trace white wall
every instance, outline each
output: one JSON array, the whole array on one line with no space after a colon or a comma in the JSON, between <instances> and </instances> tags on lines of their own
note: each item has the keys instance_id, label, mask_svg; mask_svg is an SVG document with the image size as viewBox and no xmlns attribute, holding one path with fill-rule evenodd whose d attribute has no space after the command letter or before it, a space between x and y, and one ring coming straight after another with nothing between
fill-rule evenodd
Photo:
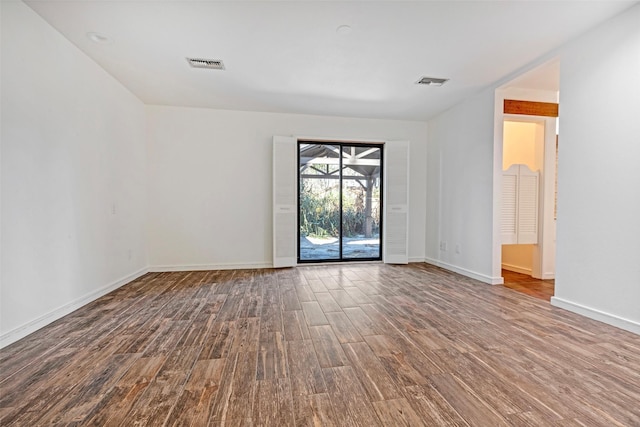
<instances>
[{"instance_id":1,"label":"white wall","mask_svg":"<svg viewBox=\"0 0 640 427\"><path fill-rule=\"evenodd\" d=\"M504 121L503 146L503 162L502 167L504 171L514 164L526 164L532 171L541 170L543 166L542 163L543 158L542 154L544 146L544 125L540 123L520 121Z\"/></svg>"},{"instance_id":2,"label":"white wall","mask_svg":"<svg viewBox=\"0 0 640 427\"><path fill-rule=\"evenodd\" d=\"M561 79L560 134L556 289L553 304L640 334L640 199L640 143L640 78L640 4L630 9L553 53L560 58ZM500 89L493 95L496 85L429 121L426 246L427 261L490 283L499 283L500 265L499 220L500 196L498 185L491 191L491 174L501 174L502 158L502 102L508 91ZM455 254L455 244L462 241L461 254ZM439 249L439 242L447 242L447 251ZM493 222L488 218L494 211Z\"/></svg>"},{"instance_id":3,"label":"white wall","mask_svg":"<svg viewBox=\"0 0 640 427\"><path fill-rule=\"evenodd\" d=\"M147 106L149 178L149 206L148 237L151 268L155 270L194 268L269 267L272 261L272 135L379 140L410 140L410 227L409 256L414 261L424 261L426 156L427 125L423 122L357 119L303 115L233 111L157 106Z\"/></svg>"},{"instance_id":4,"label":"white wall","mask_svg":"<svg viewBox=\"0 0 640 427\"><path fill-rule=\"evenodd\" d=\"M22 2L2 2L1 32L2 42L1 96L2 110L1 229L0 346L8 344L140 274L147 265L144 240L145 198L145 121L143 104L85 55L65 39Z\"/></svg>"},{"instance_id":5,"label":"white wall","mask_svg":"<svg viewBox=\"0 0 640 427\"><path fill-rule=\"evenodd\" d=\"M493 208L494 110L494 89L490 88L465 101L432 120L428 124L427 202L426 249L427 261L489 283L499 283L502 277L493 273ZM500 169L503 162L501 156L498 160Z\"/></svg>"},{"instance_id":6,"label":"white wall","mask_svg":"<svg viewBox=\"0 0 640 427\"><path fill-rule=\"evenodd\" d=\"M559 156L556 290L552 303L619 326L640 333L640 56L640 4L590 32L565 48L561 60L561 90Z\"/></svg>"}]
</instances>

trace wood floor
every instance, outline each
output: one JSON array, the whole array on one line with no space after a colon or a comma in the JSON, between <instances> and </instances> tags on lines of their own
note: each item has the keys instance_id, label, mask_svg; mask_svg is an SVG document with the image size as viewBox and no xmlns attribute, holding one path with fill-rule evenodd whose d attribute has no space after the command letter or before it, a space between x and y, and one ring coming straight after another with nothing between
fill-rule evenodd
<instances>
[{"instance_id":1,"label":"wood floor","mask_svg":"<svg viewBox=\"0 0 640 427\"><path fill-rule=\"evenodd\" d=\"M529 275L519 273L506 270L502 270L502 276L504 279L504 286L522 293L542 299L549 302L554 295L555 285L555 280L546 280L536 279Z\"/></svg>"},{"instance_id":2,"label":"wood floor","mask_svg":"<svg viewBox=\"0 0 640 427\"><path fill-rule=\"evenodd\" d=\"M0 426L79 425L114 426L210 425L335 426L640 426L640 337L556 308L546 302L500 286L489 286L425 264L398 266L371 264L363 265L314 266L280 270L150 273L0 351Z\"/></svg>"}]
</instances>

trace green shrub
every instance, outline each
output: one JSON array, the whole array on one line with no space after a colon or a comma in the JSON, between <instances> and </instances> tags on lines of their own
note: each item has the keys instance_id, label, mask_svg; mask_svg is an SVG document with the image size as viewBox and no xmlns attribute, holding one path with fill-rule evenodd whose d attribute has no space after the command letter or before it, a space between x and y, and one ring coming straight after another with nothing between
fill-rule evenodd
<instances>
[{"instance_id":1,"label":"green shrub","mask_svg":"<svg viewBox=\"0 0 640 427\"><path fill-rule=\"evenodd\" d=\"M319 180L313 182L309 179L303 179L301 183L300 206L300 230L302 235L321 238L339 235L340 228L339 191L337 184L326 185L327 181ZM364 235L366 222L365 213L365 192L359 187L346 187L343 191L343 236L348 237L355 237ZM379 189L375 187L372 211L373 222L372 227L373 235L379 234L379 204L377 200L379 196Z\"/></svg>"}]
</instances>

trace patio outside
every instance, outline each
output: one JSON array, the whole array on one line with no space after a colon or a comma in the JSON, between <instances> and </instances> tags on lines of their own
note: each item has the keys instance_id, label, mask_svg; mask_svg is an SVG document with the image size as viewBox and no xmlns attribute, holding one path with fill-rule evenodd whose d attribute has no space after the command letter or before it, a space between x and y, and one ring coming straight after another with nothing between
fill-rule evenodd
<instances>
[{"instance_id":1,"label":"patio outside","mask_svg":"<svg viewBox=\"0 0 640 427\"><path fill-rule=\"evenodd\" d=\"M300 246L301 258L309 260L339 259L339 239L334 237L324 238L316 238L308 236L300 236ZM357 236L359 237L343 238L343 258L353 259L364 258L370 259L380 257L380 241L378 237L368 239L363 236Z\"/></svg>"},{"instance_id":2,"label":"patio outside","mask_svg":"<svg viewBox=\"0 0 640 427\"><path fill-rule=\"evenodd\" d=\"M326 261L346 259L380 259L381 196L380 179L381 147L377 146L328 144L303 144L300 148L300 261ZM340 250L342 241L342 255Z\"/></svg>"}]
</instances>

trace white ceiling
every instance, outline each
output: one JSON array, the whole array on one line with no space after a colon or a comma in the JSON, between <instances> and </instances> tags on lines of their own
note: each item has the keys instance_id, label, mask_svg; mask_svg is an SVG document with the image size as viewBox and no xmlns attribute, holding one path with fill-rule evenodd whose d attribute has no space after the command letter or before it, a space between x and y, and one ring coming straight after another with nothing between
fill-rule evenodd
<instances>
[{"instance_id":1,"label":"white ceiling","mask_svg":"<svg viewBox=\"0 0 640 427\"><path fill-rule=\"evenodd\" d=\"M560 60L555 58L531 70L516 77L504 85L503 88L520 88L560 92Z\"/></svg>"},{"instance_id":2,"label":"white ceiling","mask_svg":"<svg viewBox=\"0 0 640 427\"><path fill-rule=\"evenodd\" d=\"M158 1L26 0L28 5L147 104L395 119L426 120L490 84L517 70L590 28L636 3L625 1L400 1L184 1ZM223 59L227 70L219 71L190 68L184 57ZM422 76L450 78L443 87L418 86L414 83ZM97 44L85 37L87 32L99 32L111 38L113 43ZM353 31L344 37L335 30L342 25L350 25ZM538 76L536 82L522 83L545 86Z\"/></svg>"}]
</instances>

